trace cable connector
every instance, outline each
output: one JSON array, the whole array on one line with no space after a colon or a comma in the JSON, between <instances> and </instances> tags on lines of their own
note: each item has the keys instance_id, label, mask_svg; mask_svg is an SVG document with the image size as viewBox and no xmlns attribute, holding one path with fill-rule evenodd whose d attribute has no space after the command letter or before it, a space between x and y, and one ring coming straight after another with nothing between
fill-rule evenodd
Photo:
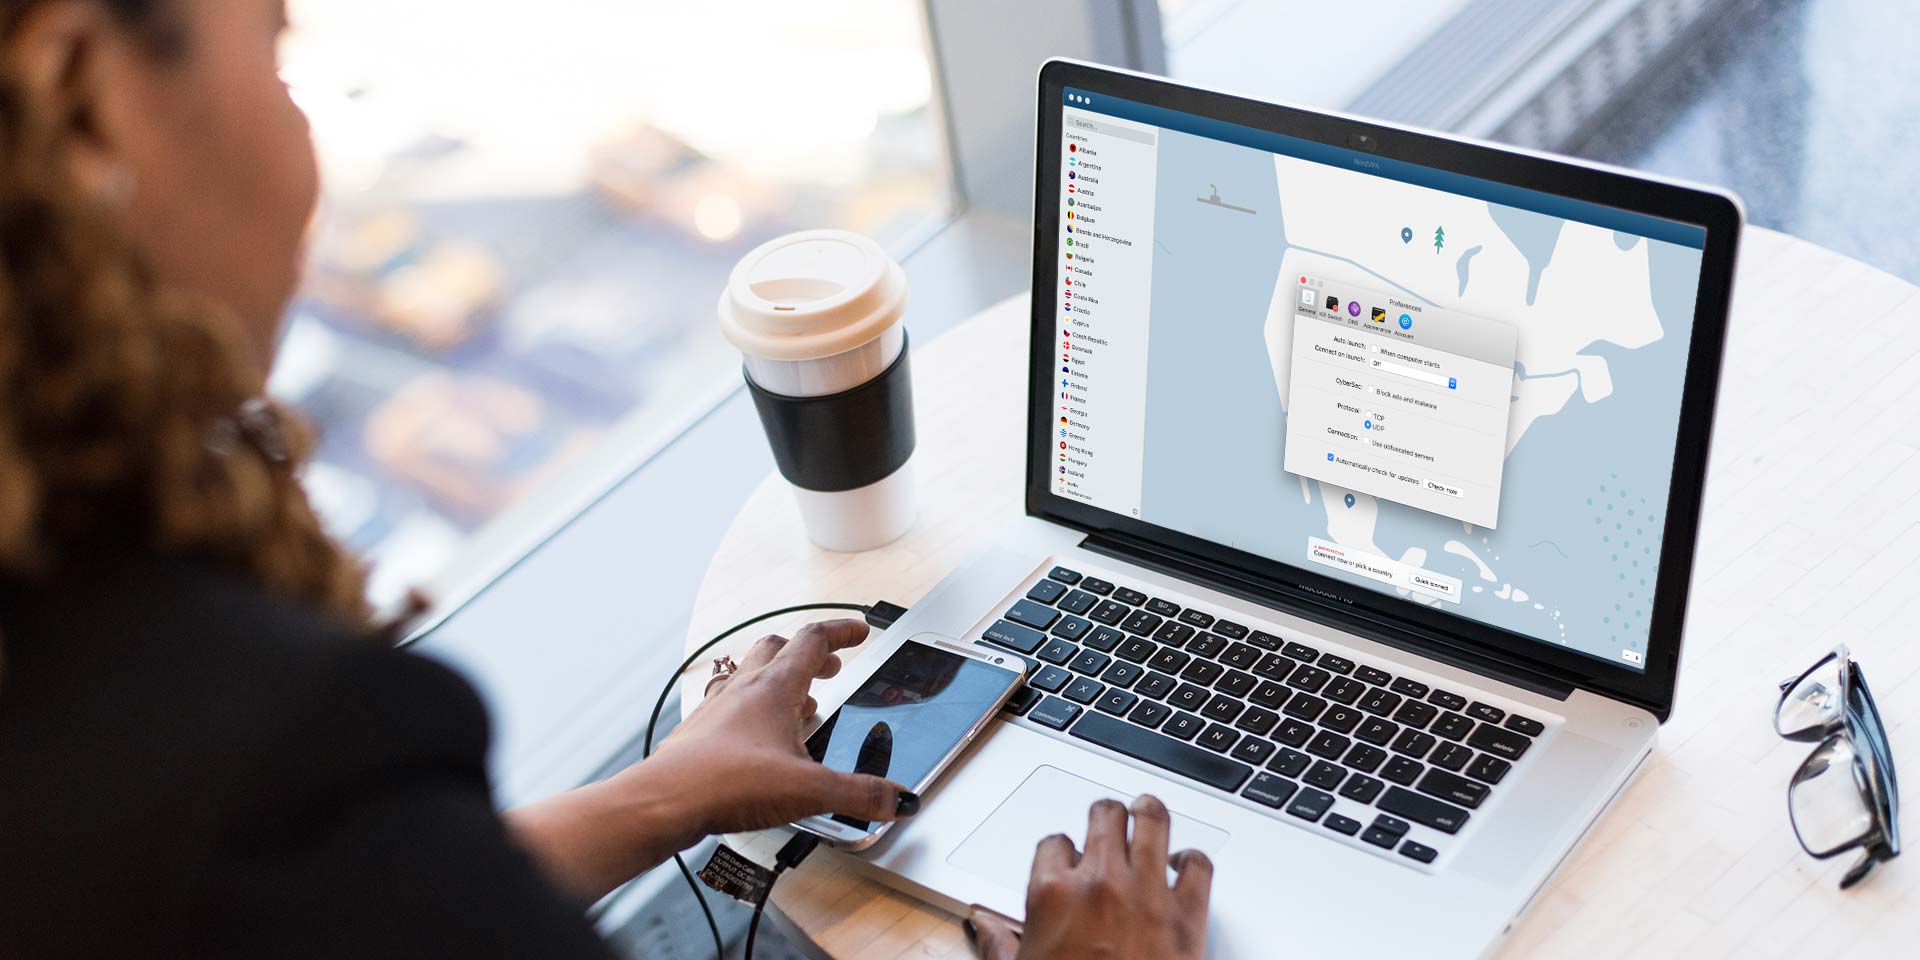
<instances>
[{"instance_id":1,"label":"cable connector","mask_svg":"<svg viewBox=\"0 0 1920 960\"><path fill-rule=\"evenodd\" d=\"M879 630L889 629L908 612L908 608L885 601L878 601L866 609L865 620L872 628Z\"/></svg>"},{"instance_id":2,"label":"cable connector","mask_svg":"<svg viewBox=\"0 0 1920 960\"><path fill-rule=\"evenodd\" d=\"M796 867L808 857L819 844L820 837L800 830L794 834L775 856L775 874Z\"/></svg>"}]
</instances>

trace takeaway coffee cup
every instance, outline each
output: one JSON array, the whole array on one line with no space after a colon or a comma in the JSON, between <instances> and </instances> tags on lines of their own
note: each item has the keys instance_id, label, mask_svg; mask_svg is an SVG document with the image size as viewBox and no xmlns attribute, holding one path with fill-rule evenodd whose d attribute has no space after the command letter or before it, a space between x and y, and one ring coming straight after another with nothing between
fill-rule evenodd
<instances>
[{"instance_id":1,"label":"takeaway coffee cup","mask_svg":"<svg viewBox=\"0 0 1920 960\"><path fill-rule=\"evenodd\" d=\"M884 545L903 535L916 519L911 463L915 436L906 334L901 323L908 289L903 270L871 239L847 231L819 230L790 234L755 248L735 267L719 303L719 321L726 336L744 355L745 377L779 469L793 489L811 541L833 551L861 551Z\"/></svg>"}]
</instances>

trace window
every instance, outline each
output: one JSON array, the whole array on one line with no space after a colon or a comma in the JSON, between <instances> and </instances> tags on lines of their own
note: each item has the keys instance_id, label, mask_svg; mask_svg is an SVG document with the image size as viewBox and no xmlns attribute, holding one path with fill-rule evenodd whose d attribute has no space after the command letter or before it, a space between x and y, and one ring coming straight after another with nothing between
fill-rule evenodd
<instances>
[{"instance_id":1,"label":"window","mask_svg":"<svg viewBox=\"0 0 1920 960\"><path fill-rule=\"evenodd\" d=\"M310 415L323 436L308 486L334 532L374 561L376 602L437 575L485 525L557 482L605 437L682 425L736 375L738 357L717 334L713 308L732 263L758 243L789 230L828 226L858 230L898 248L948 211L948 182L919 5L912 0L711 0L696 4L586 0L296 0L284 58L285 79L311 119L328 187L314 231L308 281L293 311L272 390Z\"/></svg>"}]
</instances>

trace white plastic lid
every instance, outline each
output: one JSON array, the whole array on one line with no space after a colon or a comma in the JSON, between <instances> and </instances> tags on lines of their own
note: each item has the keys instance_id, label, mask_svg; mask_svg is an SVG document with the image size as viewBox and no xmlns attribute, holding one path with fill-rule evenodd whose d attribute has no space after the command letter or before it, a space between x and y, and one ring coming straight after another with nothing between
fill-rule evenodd
<instances>
[{"instance_id":1,"label":"white plastic lid","mask_svg":"<svg viewBox=\"0 0 1920 960\"><path fill-rule=\"evenodd\" d=\"M902 317L907 299L907 283L902 269L872 239L844 230L816 230L794 233L772 240L750 252L734 269L719 304L719 320L724 334L741 352L767 359L793 361L818 359L844 353L875 339Z\"/></svg>"}]
</instances>

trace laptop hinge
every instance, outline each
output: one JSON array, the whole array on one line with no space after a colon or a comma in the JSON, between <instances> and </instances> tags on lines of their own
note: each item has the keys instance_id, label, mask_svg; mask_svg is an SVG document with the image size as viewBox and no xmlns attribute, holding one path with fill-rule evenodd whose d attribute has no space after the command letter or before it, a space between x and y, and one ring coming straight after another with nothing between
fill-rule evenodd
<instances>
[{"instance_id":1,"label":"laptop hinge","mask_svg":"<svg viewBox=\"0 0 1920 960\"><path fill-rule=\"evenodd\" d=\"M1572 684L1526 667L1493 659L1437 632L1381 617L1298 590L1270 585L1224 565L1172 551L1124 534L1108 532L1087 535L1081 548L1195 582L1230 595L1311 620L1562 701L1568 699L1576 689Z\"/></svg>"}]
</instances>

